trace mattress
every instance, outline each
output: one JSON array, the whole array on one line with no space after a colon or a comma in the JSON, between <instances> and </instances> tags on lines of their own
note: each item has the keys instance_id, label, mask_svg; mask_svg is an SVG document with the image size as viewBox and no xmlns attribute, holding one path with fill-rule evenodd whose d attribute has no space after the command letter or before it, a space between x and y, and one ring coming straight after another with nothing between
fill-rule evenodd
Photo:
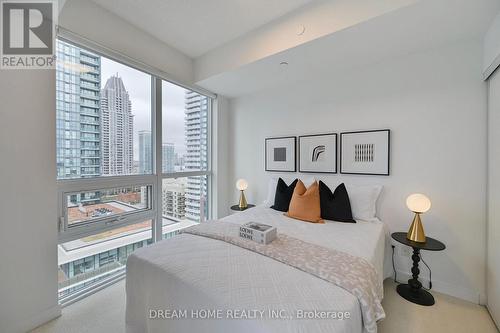
<instances>
[{"instance_id":1,"label":"mattress","mask_svg":"<svg viewBox=\"0 0 500 333\"><path fill-rule=\"evenodd\" d=\"M264 256L218 240L187 234L183 234L136 251L128 258L126 286L127 297L126 322L127 333L150 332L224 332L363 332L360 306L356 297L343 289L309 274ZM253 221L277 226L279 232L315 244L345 252L365 259L375 267L381 285L384 277L384 254L386 246L387 231L383 223L378 221L351 223L326 222L325 224L313 224L292 219L272 209L260 206L227 217L222 220L237 224Z\"/></svg>"}]
</instances>

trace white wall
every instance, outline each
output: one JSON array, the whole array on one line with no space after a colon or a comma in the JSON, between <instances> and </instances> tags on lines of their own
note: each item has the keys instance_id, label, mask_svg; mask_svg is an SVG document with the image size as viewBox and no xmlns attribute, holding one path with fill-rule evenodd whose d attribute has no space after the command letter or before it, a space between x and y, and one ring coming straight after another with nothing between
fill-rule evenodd
<instances>
[{"instance_id":1,"label":"white wall","mask_svg":"<svg viewBox=\"0 0 500 333\"><path fill-rule=\"evenodd\" d=\"M489 163L488 168L489 172L488 183L488 216L487 241L488 245L487 260L487 304L491 314L499 327L500 325L500 204L500 152L499 154L500 141L500 71L497 70L495 74L489 79L489 104L488 108L489 140L488 144L489 148L488 157Z\"/></svg>"},{"instance_id":2,"label":"white wall","mask_svg":"<svg viewBox=\"0 0 500 333\"><path fill-rule=\"evenodd\" d=\"M264 138L273 136L296 135L369 129L388 128L392 130L392 169L390 177L333 175L318 177L331 185L343 182L355 184L383 184L385 188L379 202L379 217L385 221L392 231L407 231L413 217L405 205L405 199L410 193L423 192L431 198L433 205L431 211L423 216L426 234L444 242L448 248L443 252L422 254L432 267L434 289L476 302L485 302L486 150L486 84L481 80L482 54L482 41L473 40L395 59L373 66L342 74L330 75L326 67L324 75L313 82L303 82L280 88L230 100L229 139L229 154L230 168L228 190L235 203L238 197L233 183L239 178L246 178L251 186L246 192L249 203L261 203L266 195L268 177L278 175L264 172ZM397 260L398 270L409 272L410 258L399 256ZM422 267L422 276L429 274ZM288 176L301 176L297 173Z\"/></svg>"},{"instance_id":3,"label":"white wall","mask_svg":"<svg viewBox=\"0 0 500 333\"><path fill-rule=\"evenodd\" d=\"M55 72L51 70L0 70L0 189L0 333L24 332L60 314L57 298L57 242L55 136Z\"/></svg>"},{"instance_id":4,"label":"white wall","mask_svg":"<svg viewBox=\"0 0 500 333\"><path fill-rule=\"evenodd\" d=\"M489 74L493 71L496 66L500 65L500 13L498 13L487 32L484 38L484 43L483 66L483 71Z\"/></svg>"},{"instance_id":5,"label":"white wall","mask_svg":"<svg viewBox=\"0 0 500 333\"><path fill-rule=\"evenodd\" d=\"M152 36L133 26L117 16L92 2L87 0L67 0L59 18L59 25L68 30L130 57L168 73L170 78L186 84L193 84L193 62L190 58Z\"/></svg>"}]
</instances>

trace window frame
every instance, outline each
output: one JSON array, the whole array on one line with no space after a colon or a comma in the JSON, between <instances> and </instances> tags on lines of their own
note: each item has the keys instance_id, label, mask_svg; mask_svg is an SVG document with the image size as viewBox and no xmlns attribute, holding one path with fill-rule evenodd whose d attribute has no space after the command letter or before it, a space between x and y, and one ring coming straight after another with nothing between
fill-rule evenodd
<instances>
[{"instance_id":1,"label":"window frame","mask_svg":"<svg viewBox=\"0 0 500 333\"><path fill-rule=\"evenodd\" d=\"M83 192L97 192L105 190L111 190L128 188L139 187L145 187L148 192L148 202L146 208L139 208L136 210L113 214L108 217L104 216L86 220L73 222L69 223L69 216L65 215L63 226L63 230L66 231L76 228L85 227L91 224L98 224L103 222L103 221L109 224L127 219L133 215L143 215L147 216L151 215L152 207L152 190L153 184L139 184L120 186L114 186L106 188L100 187L84 190L62 192L63 197L63 201L62 203L64 212L68 212L68 196L80 194Z\"/></svg>"},{"instance_id":2,"label":"window frame","mask_svg":"<svg viewBox=\"0 0 500 333\"><path fill-rule=\"evenodd\" d=\"M155 176L151 175L132 175L128 176L106 176L90 178L63 180L58 181L58 185L59 227L59 243L63 243L110 230L147 220L154 220L155 216L155 204L153 196L155 189ZM145 210L95 219L95 220L70 227L68 224L67 207L67 195L69 194L90 191L96 191L108 189L127 187L135 187L138 186L148 186L150 194L149 198L150 204L150 208Z\"/></svg>"},{"instance_id":3,"label":"window frame","mask_svg":"<svg viewBox=\"0 0 500 333\"><path fill-rule=\"evenodd\" d=\"M63 243L147 220L152 220L151 229L153 243L163 239L162 189L163 179L196 176L207 176L207 196L208 218L212 217L213 212L212 199L213 195L212 184L213 174L212 167L213 163L212 148L213 124L212 119L214 104L217 100L217 95L201 88L183 83L172 79L167 73L145 64L71 32L65 29L59 28L57 38L62 41L87 50L98 55L140 71L151 76L151 124L152 174L140 175L100 176L89 178L57 179L58 194L58 243ZM182 172L162 173L162 80L166 81L204 96L208 97L207 144L207 170ZM67 208L66 195L70 193L132 186L150 186L150 208L145 211L131 212L119 218L115 215L97 219L88 223L83 223L79 226L69 227L67 221Z\"/></svg>"}]
</instances>

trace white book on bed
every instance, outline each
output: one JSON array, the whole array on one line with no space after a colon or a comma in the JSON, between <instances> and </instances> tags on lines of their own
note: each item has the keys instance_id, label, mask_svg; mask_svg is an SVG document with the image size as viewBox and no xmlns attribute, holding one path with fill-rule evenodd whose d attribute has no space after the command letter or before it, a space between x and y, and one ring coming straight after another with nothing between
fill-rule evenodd
<instances>
[{"instance_id":1,"label":"white book on bed","mask_svg":"<svg viewBox=\"0 0 500 333\"><path fill-rule=\"evenodd\" d=\"M243 238L247 239L263 244L267 244L271 242L276 238L277 232L277 228L269 225L253 222L248 222L240 226L240 231L239 236Z\"/></svg>"}]
</instances>

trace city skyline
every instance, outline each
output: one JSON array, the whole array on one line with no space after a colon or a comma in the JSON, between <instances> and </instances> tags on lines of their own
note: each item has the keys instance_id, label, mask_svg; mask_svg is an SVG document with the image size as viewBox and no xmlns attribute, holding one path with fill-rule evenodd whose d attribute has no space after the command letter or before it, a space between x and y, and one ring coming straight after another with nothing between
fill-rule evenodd
<instances>
[{"instance_id":1,"label":"city skyline","mask_svg":"<svg viewBox=\"0 0 500 333\"><path fill-rule=\"evenodd\" d=\"M151 106L150 98L151 76L101 56L64 42L58 42L58 56L61 61L58 66L58 86L57 120L58 178L69 178L92 177L104 175L134 174L134 167L140 162L139 141L139 131L151 131ZM163 123L163 143L174 144L174 164L184 161L187 153L185 133L185 89L163 80L162 87L163 93L162 104L164 116ZM122 147L118 153L113 135L109 137L110 131L117 133L109 124L110 118L104 119L102 108L107 109L106 84L114 78L119 81L130 108L125 111L131 115L129 123L133 134L132 145L132 163L130 163L130 147ZM125 165L119 166L110 162L123 154L129 156L120 163ZM75 116L68 116L67 112L73 112ZM68 76L73 78L68 86ZM74 142L68 143L67 138L71 138ZM103 126L107 127L104 131Z\"/></svg>"}]
</instances>

